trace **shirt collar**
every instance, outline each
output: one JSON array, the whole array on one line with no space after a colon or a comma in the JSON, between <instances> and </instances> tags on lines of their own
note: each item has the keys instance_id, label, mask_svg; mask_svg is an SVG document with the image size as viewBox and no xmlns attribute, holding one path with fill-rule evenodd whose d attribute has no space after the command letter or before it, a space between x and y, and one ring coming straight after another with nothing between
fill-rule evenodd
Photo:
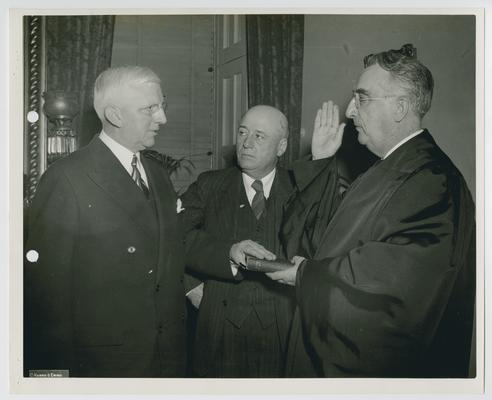
<instances>
[{"instance_id":1,"label":"shirt collar","mask_svg":"<svg viewBox=\"0 0 492 400\"><path fill-rule=\"evenodd\" d=\"M386 159L390 154L394 152L394 151L405 143L418 135L423 132L423 129L421 129L406 137L389 150L383 158L382 156L382 160Z\"/></svg>"},{"instance_id":2,"label":"shirt collar","mask_svg":"<svg viewBox=\"0 0 492 400\"><path fill-rule=\"evenodd\" d=\"M127 172L131 175L132 173L132 168L131 163L135 153L137 157L137 166L146 184L147 182L146 177L145 170L142 165L140 159L140 152L134 153L122 145L112 138L102 130L99 136L100 140L107 146L120 162Z\"/></svg>"},{"instance_id":3,"label":"shirt collar","mask_svg":"<svg viewBox=\"0 0 492 400\"><path fill-rule=\"evenodd\" d=\"M263 186L264 197L268 200L270 193L272 187L276 172L276 167L271 172L261 179ZM242 171L243 182L248 198L251 202L256 192L251 186L256 179L251 177Z\"/></svg>"}]
</instances>

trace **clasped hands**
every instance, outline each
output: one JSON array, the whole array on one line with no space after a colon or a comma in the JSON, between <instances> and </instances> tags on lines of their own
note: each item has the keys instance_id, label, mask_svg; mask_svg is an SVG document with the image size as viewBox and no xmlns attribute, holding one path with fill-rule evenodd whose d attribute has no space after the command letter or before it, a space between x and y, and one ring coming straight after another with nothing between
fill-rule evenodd
<instances>
[{"instance_id":1,"label":"clasped hands","mask_svg":"<svg viewBox=\"0 0 492 400\"><path fill-rule=\"evenodd\" d=\"M276 255L268 250L263 246L256 242L251 240L245 240L231 245L230 254L230 258L235 264L242 265L246 265L246 256L252 256L261 259L274 261L276 259ZM305 260L305 258L298 256L294 256L291 261L293 265L292 267L281 271L265 273L269 278L280 283L288 285L295 286L296 276L298 268L301 262Z\"/></svg>"}]
</instances>

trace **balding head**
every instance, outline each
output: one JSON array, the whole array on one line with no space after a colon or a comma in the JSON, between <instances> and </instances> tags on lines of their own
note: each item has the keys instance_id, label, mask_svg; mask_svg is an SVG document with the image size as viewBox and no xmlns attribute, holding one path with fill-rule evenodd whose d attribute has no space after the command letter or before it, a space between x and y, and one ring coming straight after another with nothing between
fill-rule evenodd
<instances>
[{"instance_id":1,"label":"balding head","mask_svg":"<svg viewBox=\"0 0 492 400\"><path fill-rule=\"evenodd\" d=\"M281 111L274 107L267 105L257 105L252 107L243 115L243 119L249 115L253 115L257 120L263 119L270 122L273 128L278 131L282 138L287 138L289 134L288 127L288 121L285 115Z\"/></svg>"},{"instance_id":2,"label":"balding head","mask_svg":"<svg viewBox=\"0 0 492 400\"><path fill-rule=\"evenodd\" d=\"M288 121L284 114L276 108L265 105L257 105L248 110L244 115L240 124L237 138L236 149L238 161L239 165L244 172L256 179L261 179L274 169L279 157L284 153L287 147L288 127Z\"/></svg>"}]
</instances>

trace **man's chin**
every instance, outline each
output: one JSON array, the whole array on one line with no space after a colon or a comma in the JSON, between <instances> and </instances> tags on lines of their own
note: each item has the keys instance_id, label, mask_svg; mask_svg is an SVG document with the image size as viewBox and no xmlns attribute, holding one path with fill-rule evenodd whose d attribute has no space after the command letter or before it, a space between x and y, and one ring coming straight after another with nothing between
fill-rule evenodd
<instances>
[{"instance_id":1,"label":"man's chin","mask_svg":"<svg viewBox=\"0 0 492 400\"><path fill-rule=\"evenodd\" d=\"M154 138L150 138L146 140L144 144L145 148L150 148L154 146L155 144L155 140Z\"/></svg>"},{"instance_id":2,"label":"man's chin","mask_svg":"<svg viewBox=\"0 0 492 400\"><path fill-rule=\"evenodd\" d=\"M366 135L364 134L360 128L357 128L358 134L358 138L357 136L358 142L362 145L366 145L367 141L366 139Z\"/></svg>"},{"instance_id":3,"label":"man's chin","mask_svg":"<svg viewBox=\"0 0 492 400\"><path fill-rule=\"evenodd\" d=\"M242 168L243 166L245 167L248 165L252 164L255 160L253 156L242 154L244 155L238 155L237 157L238 163Z\"/></svg>"}]
</instances>

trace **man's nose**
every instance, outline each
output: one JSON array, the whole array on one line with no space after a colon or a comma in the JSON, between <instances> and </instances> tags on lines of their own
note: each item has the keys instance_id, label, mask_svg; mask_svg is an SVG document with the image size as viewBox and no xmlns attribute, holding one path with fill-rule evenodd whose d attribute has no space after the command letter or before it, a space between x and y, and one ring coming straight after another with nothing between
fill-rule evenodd
<instances>
[{"instance_id":1,"label":"man's nose","mask_svg":"<svg viewBox=\"0 0 492 400\"><path fill-rule=\"evenodd\" d=\"M254 146L254 144L253 135L246 135L248 136L244 139L243 146L243 147L248 148L250 148Z\"/></svg>"},{"instance_id":2,"label":"man's nose","mask_svg":"<svg viewBox=\"0 0 492 400\"><path fill-rule=\"evenodd\" d=\"M345 115L348 118L353 119L355 116L357 112L357 109L355 105L355 100L356 99L352 98L349 103L346 110Z\"/></svg>"},{"instance_id":3,"label":"man's nose","mask_svg":"<svg viewBox=\"0 0 492 400\"><path fill-rule=\"evenodd\" d=\"M160 108L154 115L154 121L162 125L166 123L167 122L167 118L164 109Z\"/></svg>"}]
</instances>

